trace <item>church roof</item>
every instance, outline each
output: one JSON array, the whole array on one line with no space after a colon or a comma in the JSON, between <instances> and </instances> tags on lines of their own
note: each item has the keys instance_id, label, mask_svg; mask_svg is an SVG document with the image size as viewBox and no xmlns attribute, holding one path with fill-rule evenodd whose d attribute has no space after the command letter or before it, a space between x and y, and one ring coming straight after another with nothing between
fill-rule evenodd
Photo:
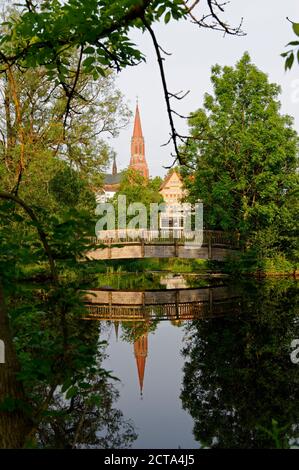
<instances>
[{"instance_id":1,"label":"church roof","mask_svg":"<svg viewBox=\"0 0 299 470\"><path fill-rule=\"evenodd\" d=\"M121 178L122 178L124 172L123 171L116 174L105 174L104 177L104 185L111 185L118 184L121 182Z\"/></svg>"}]
</instances>

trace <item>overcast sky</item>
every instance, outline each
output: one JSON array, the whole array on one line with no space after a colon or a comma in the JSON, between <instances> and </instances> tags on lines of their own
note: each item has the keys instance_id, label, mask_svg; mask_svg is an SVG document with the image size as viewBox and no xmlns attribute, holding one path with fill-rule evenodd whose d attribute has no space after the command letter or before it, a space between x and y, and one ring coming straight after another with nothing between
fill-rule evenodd
<instances>
[{"instance_id":1,"label":"overcast sky","mask_svg":"<svg viewBox=\"0 0 299 470\"><path fill-rule=\"evenodd\" d=\"M294 65L292 72L285 72L283 60L279 54L285 50L285 45L296 38L286 17L299 22L299 0L232 0L226 8L225 19L232 25L238 24L240 17L244 18L243 30L248 34L243 37L225 36L219 32L199 28L189 22L171 22L167 25L161 24L155 26L155 31L160 43L172 56L167 58L165 66L170 91L190 90L189 95L181 102L175 103L180 114L188 114L201 106L204 93L211 91L210 78L211 66L217 63L221 65L234 65L245 51L249 52L254 63L262 70L268 74L271 81L280 84L282 89L281 99L283 112L294 116L296 128L299 126L299 65ZM160 147L169 138L169 126L158 67L149 34L133 34L132 38L147 55L147 63L122 71L117 78L117 85L125 96L130 108L135 110L136 98L138 94L143 131L146 147L146 154L151 176L164 175L166 171L163 167L171 164L172 159L170 155L173 150L172 146ZM130 156L130 141L132 133L133 121L122 133L111 142L117 153L118 168L128 167ZM186 123L178 117L177 126L181 132L186 132Z\"/></svg>"}]
</instances>

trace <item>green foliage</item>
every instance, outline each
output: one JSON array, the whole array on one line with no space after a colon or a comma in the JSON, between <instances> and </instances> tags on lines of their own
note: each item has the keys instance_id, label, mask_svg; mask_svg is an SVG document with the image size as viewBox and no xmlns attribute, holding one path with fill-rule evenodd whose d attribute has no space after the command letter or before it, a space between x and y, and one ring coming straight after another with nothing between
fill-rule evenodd
<instances>
[{"instance_id":1,"label":"green foliage","mask_svg":"<svg viewBox=\"0 0 299 470\"><path fill-rule=\"evenodd\" d=\"M65 95L55 87L49 90L46 72L43 67L20 72L17 67L10 67L11 77L9 81L6 74L1 75L0 83L3 105L0 111L0 128L3 139L0 143L0 190L10 192L15 191L18 179L18 195L32 209L48 236L50 247L56 260L62 260L59 267L62 272L66 269L78 270L77 262L88 244L86 237L93 234L95 201L94 190L102 184L102 173L112 153L104 139L105 134L117 135L119 128L126 123L129 113L122 100L122 95L115 89L113 76L110 72L106 78L94 83L92 77L81 74L78 83L80 94L75 96L63 130L63 117L67 103ZM0 238L1 242L0 263L2 283L11 276L15 279L21 277L28 271L27 267L46 276L44 268L47 258L37 234L36 226L20 206L12 202L4 203L0 200ZM23 156L20 150L23 143Z\"/></svg>"},{"instance_id":2,"label":"green foliage","mask_svg":"<svg viewBox=\"0 0 299 470\"><path fill-rule=\"evenodd\" d=\"M57 203L66 206L73 207L77 206L84 190L86 191L86 183L81 179L79 174L75 171L68 167L62 170L57 172L54 177L50 180L49 185L49 190L53 195ZM83 198L92 202L93 195L91 191Z\"/></svg>"},{"instance_id":3,"label":"green foliage","mask_svg":"<svg viewBox=\"0 0 299 470\"><path fill-rule=\"evenodd\" d=\"M122 334L121 336L122 340L130 343L134 343L136 341L144 335L149 333L153 334L157 328L160 320L156 320L152 320L148 322L139 322L137 321L133 323L131 322L125 322L125 321L121 323L122 329Z\"/></svg>"},{"instance_id":4,"label":"green foliage","mask_svg":"<svg viewBox=\"0 0 299 470\"><path fill-rule=\"evenodd\" d=\"M286 47L293 46L297 46L297 48L293 48L288 50L288 51L281 54L281 55L285 60L285 70L290 70L292 67L294 63L295 59L296 56L298 64L299 62L299 50L298 45L299 47L299 40L289 42L286 46ZM296 36L299 36L299 23L296 23L292 22L292 29Z\"/></svg>"},{"instance_id":5,"label":"green foliage","mask_svg":"<svg viewBox=\"0 0 299 470\"><path fill-rule=\"evenodd\" d=\"M124 173L121 180L119 189L114 196L113 201L117 215L118 203L118 197L125 194L126 198L127 207L133 203L143 203L147 211L147 220L150 221L150 204L155 202L159 204L163 202L163 198L159 193L159 189L161 185L162 181L160 177L156 177L152 179L147 179L136 170L132 169L127 169ZM130 216L128 216L128 223L130 219Z\"/></svg>"},{"instance_id":6,"label":"green foliage","mask_svg":"<svg viewBox=\"0 0 299 470\"><path fill-rule=\"evenodd\" d=\"M141 273L155 271L160 272L167 271L165 272L184 273L196 273L207 272L208 264L205 260L200 260L162 258L146 258L148 259L118 260L107 260L101 264L94 265L94 271L109 274Z\"/></svg>"},{"instance_id":7,"label":"green foliage","mask_svg":"<svg viewBox=\"0 0 299 470\"><path fill-rule=\"evenodd\" d=\"M261 250L257 247L251 247L251 248L242 253L235 254L227 258L221 269L225 272L235 277L242 275L268 276L292 276L296 273L297 267L296 261L288 260L284 254L274 252L270 255L262 254Z\"/></svg>"},{"instance_id":8,"label":"green foliage","mask_svg":"<svg viewBox=\"0 0 299 470\"><path fill-rule=\"evenodd\" d=\"M124 0L120 1L94 0L74 1L44 0L37 3L34 9L24 6L6 22L1 39L3 52L9 55L20 54L20 63L27 67L34 67L44 64L52 81L54 79L61 83L65 82L69 76L70 57L69 48L82 48L82 64L84 72L92 75L95 80L106 75L110 68L120 69L138 63L145 58L142 53L131 40L129 34L132 28L144 29L143 16L148 24L156 22L163 17L166 24L172 19L177 20L187 15L187 10L182 0L168 1L157 0L150 2L146 0Z\"/></svg>"},{"instance_id":9,"label":"green foliage","mask_svg":"<svg viewBox=\"0 0 299 470\"><path fill-rule=\"evenodd\" d=\"M123 174L118 192L115 195L115 201L119 195L126 195L127 200L127 204L138 202L143 203L148 208L150 204L155 202L159 203L163 200L162 196L158 192L162 182L162 180L159 176L152 179L147 179L140 174L137 170L131 169L127 169Z\"/></svg>"},{"instance_id":10,"label":"green foliage","mask_svg":"<svg viewBox=\"0 0 299 470\"><path fill-rule=\"evenodd\" d=\"M45 203L49 200L48 193L49 182L57 172L64 171L67 165L78 172L92 190L102 184L102 173L113 153L106 140L108 136L117 136L120 128L126 124L130 114L121 94L115 87L113 73L109 74L95 83L91 77L81 73L77 84L81 93L72 98L72 105L66 120L67 99L64 92L49 84L44 67L40 67L34 71L30 70L21 73L17 68L11 67L12 80L8 81L5 74L1 75L0 86L3 92L0 114L0 123L3 135L0 145L0 188L9 191L15 187L20 161L20 152L21 136L24 146L23 171L19 195L24 196L29 193L31 202ZM18 118L20 112L22 117L21 122Z\"/></svg>"}]
</instances>

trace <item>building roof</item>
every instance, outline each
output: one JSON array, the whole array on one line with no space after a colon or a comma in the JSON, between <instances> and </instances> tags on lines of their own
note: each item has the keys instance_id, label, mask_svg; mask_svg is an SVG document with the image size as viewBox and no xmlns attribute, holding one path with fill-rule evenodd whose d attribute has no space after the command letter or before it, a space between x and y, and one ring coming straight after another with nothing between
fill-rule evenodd
<instances>
[{"instance_id":1,"label":"building roof","mask_svg":"<svg viewBox=\"0 0 299 470\"><path fill-rule=\"evenodd\" d=\"M183 183L183 179L180 173L175 169L171 171L166 175L166 176L161 185L159 189L159 191L161 191L169 181L174 174L175 173Z\"/></svg>"}]
</instances>

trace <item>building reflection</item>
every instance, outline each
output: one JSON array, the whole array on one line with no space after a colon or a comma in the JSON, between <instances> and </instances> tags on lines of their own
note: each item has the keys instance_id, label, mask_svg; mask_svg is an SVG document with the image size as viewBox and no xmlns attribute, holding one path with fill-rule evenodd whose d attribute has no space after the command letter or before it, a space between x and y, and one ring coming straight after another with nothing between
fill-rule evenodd
<instances>
[{"instance_id":1,"label":"building reflection","mask_svg":"<svg viewBox=\"0 0 299 470\"><path fill-rule=\"evenodd\" d=\"M140 394L142 398L143 390L144 376L145 372L146 360L148 353L148 333L145 333L145 334L138 338L134 343L134 353L136 361L140 390Z\"/></svg>"},{"instance_id":2,"label":"building reflection","mask_svg":"<svg viewBox=\"0 0 299 470\"><path fill-rule=\"evenodd\" d=\"M143 395L143 390L146 361L148 353L148 331L146 331L139 336L137 330L135 333L135 324L129 326L132 330L133 342L133 348L134 354L137 370L140 393L141 398ZM114 326L115 336L117 342L119 338L119 321L113 322Z\"/></svg>"}]
</instances>

